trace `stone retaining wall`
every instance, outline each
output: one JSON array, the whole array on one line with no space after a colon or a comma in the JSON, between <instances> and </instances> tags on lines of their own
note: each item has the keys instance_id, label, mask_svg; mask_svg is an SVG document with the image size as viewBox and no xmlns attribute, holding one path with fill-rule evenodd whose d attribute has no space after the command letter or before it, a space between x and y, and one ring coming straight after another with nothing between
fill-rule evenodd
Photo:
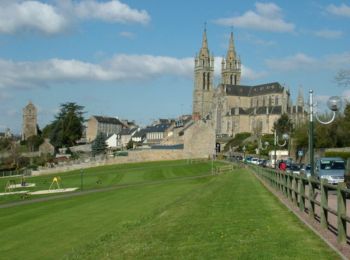
<instances>
[{"instance_id":1,"label":"stone retaining wall","mask_svg":"<svg viewBox=\"0 0 350 260\"><path fill-rule=\"evenodd\" d=\"M190 158L181 150L143 150L141 151L129 151L127 156L112 157L108 157L105 159L95 160L92 158L88 159L83 162L76 161L75 163L70 162L70 163L59 165L52 168L44 168L37 171L32 171L32 176L51 174L69 171L75 170L79 170L98 166L118 164L128 163L132 163L148 161L176 160L185 159Z\"/></svg>"}]
</instances>

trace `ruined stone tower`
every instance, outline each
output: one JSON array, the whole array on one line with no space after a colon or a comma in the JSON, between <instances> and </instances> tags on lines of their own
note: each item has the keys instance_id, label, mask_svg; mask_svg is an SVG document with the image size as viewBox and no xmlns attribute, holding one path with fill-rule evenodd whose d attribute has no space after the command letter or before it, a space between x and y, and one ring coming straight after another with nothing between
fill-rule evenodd
<instances>
[{"instance_id":1,"label":"ruined stone tower","mask_svg":"<svg viewBox=\"0 0 350 260\"><path fill-rule=\"evenodd\" d=\"M23 116L22 135L22 140L26 140L31 136L36 136L37 134L37 111L36 107L31 103L33 102L29 102L27 106L23 108Z\"/></svg>"},{"instance_id":2,"label":"ruined stone tower","mask_svg":"<svg viewBox=\"0 0 350 260\"><path fill-rule=\"evenodd\" d=\"M214 58L209 52L207 40L206 28L203 33L202 46L198 54L195 58L194 79L193 107L193 119L196 120L200 119L207 118L212 110L213 89L214 67Z\"/></svg>"}]
</instances>

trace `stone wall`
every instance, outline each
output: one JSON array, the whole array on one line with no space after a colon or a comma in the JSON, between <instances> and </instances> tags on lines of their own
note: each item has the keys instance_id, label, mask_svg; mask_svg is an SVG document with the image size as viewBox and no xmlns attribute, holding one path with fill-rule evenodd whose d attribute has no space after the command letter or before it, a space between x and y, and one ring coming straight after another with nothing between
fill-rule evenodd
<instances>
[{"instance_id":1,"label":"stone wall","mask_svg":"<svg viewBox=\"0 0 350 260\"><path fill-rule=\"evenodd\" d=\"M188 157L197 158L207 158L213 155L215 151L215 144L216 136L215 131L214 124L213 120L208 120L204 121L202 120L198 120L190 127L185 131L184 138L184 152Z\"/></svg>"},{"instance_id":2,"label":"stone wall","mask_svg":"<svg viewBox=\"0 0 350 260\"><path fill-rule=\"evenodd\" d=\"M133 163L149 161L175 160L185 159L190 158L181 150L142 150L140 151L129 151L127 156L114 157L100 158L101 159L93 158L87 159L79 161L69 162L63 163L59 165L52 168L41 168L37 171L32 171L32 176L44 175L57 173L94 167L106 165L120 164L127 163Z\"/></svg>"}]
</instances>

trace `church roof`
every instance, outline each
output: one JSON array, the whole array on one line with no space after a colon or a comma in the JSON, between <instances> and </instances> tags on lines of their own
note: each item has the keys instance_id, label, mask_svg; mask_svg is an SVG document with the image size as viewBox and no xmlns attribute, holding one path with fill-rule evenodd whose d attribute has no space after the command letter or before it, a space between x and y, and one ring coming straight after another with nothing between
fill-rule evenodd
<instances>
[{"instance_id":1,"label":"church roof","mask_svg":"<svg viewBox=\"0 0 350 260\"><path fill-rule=\"evenodd\" d=\"M249 97L263 95L277 93L281 93L284 91L284 87L282 86L277 82L272 82L274 83L268 83L254 86L236 85L225 85L226 89L226 93L227 95L236 96L245 96Z\"/></svg>"}]
</instances>

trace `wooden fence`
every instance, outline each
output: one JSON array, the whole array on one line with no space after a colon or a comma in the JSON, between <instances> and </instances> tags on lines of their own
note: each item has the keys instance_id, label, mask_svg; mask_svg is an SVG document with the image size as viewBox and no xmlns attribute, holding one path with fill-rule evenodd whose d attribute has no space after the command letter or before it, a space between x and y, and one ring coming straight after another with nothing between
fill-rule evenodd
<instances>
[{"instance_id":1,"label":"wooden fence","mask_svg":"<svg viewBox=\"0 0 350 260\"><path fill-rule=\"evenodd\" d=\"M338 243L345 244L347 241L347 224L350 220L346 210L347 198L350 194L350 190L347 188L345 183L340 183L337 185L328 184L327 180L323 179L320 181L312 177L308 178L305 176L285 172L277 170L252 166L253 171L273 188L281 193L303 212L306 212L310 218L319 220L321 227L325 229L336 229ZM336 205L329 207L330 192L332 192L333 199L336 195ZM334 227L329 221L329 214L333 214L336 218L336 223ZM315 207L317 206L320 208L316 214ZM320 199L316 199L318 194L320 194Z\"/></svg>"}]
</instances>

